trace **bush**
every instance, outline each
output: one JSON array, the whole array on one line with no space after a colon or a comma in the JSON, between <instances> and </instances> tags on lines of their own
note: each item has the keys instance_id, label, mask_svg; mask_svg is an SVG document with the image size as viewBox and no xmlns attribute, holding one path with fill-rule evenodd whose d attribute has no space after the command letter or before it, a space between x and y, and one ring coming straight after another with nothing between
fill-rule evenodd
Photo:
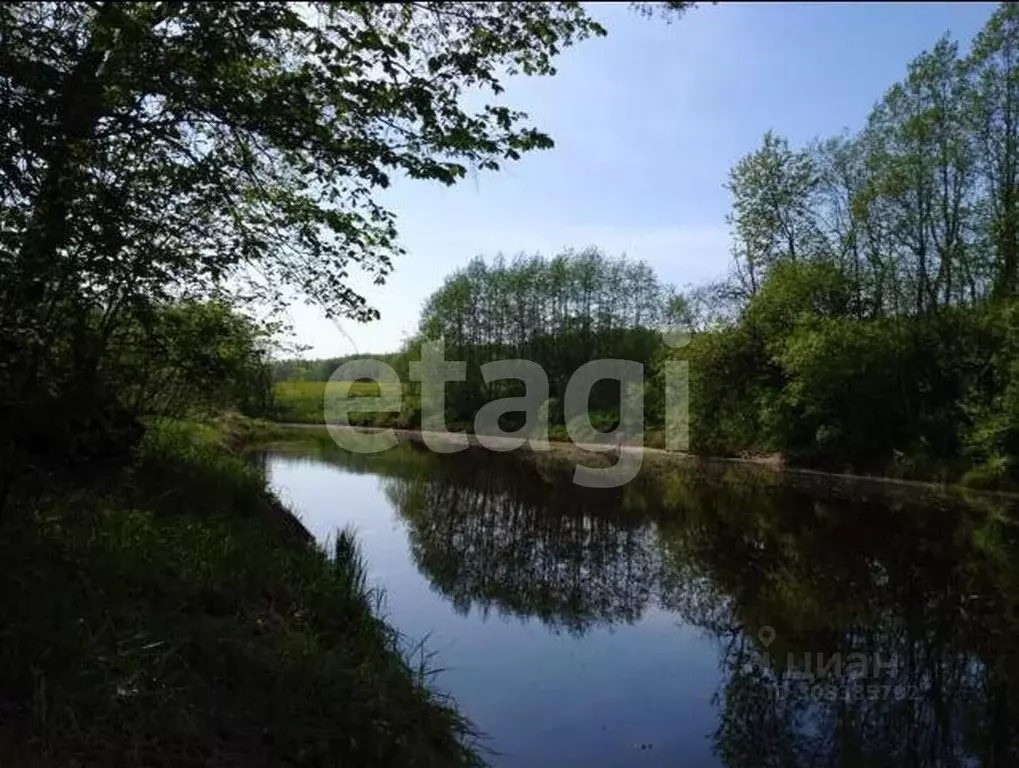
<instances>
[{"instance_id":1,"label":"bush","mask_svg":"<svg viewBox=\"0 0 1019 768\"><path fill-rule=\"evenodd\" d=\"M1019 456L1019 304L1007 302L977 307L951 307L930 315L861 320L845 314L850 305L844 279L833 267L806 264L785 264L775 268L736 325L694 335L688 347L666 351L659 362L649 401L660 417L664 359L688 360L691 379L691 440L694 451L718 455L781 452L793 463L840 471L875 472L904 477L955 480L971 469L967 482L998 486L1019 480L1014 458Z\"/></svg>"}]
</instances>

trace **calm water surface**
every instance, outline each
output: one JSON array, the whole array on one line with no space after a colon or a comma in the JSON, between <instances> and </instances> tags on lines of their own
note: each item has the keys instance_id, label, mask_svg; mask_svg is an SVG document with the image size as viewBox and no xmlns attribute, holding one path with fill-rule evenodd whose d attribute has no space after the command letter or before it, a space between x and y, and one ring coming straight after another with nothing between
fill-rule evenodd
<instances>
[{"instance_id":1,"label":"calm water surface","mask_svg":"<svg viewBox=\"0 0 1019 768\"><path fill-rule=\"evenodd\" d=\"M449 692L483 733L497 766L1019 765L1019 543L1011 509L998 500L967 508L908 495L895 501L828 490L807 492L780 484L776 475L751 475L735 470L672 470L663 478L643 477L622 489L594 490L573 486L568 471L538 470L518 457L471 452L442 456L405 444L383 454L363 457L338 451L270 452L262 456L273 487L321 542L349 524L358 531L373 583L385 588L387 617L411 641L425 641L439 688Z\"/></svg>"}]
</instances>

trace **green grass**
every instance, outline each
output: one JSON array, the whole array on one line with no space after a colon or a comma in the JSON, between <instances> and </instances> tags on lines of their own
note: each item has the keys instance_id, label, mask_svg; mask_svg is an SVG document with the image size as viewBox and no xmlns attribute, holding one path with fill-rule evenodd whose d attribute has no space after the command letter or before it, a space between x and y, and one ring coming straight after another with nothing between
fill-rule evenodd
<instances>
[{"instance_id":1,"label":"green grass","mask_svg":"<svg viewBox=\"0 0 1019 768\"><path fill-rule=\"evenodd\" d=\"M275 418L281 422L312 424L323 424L327 405L325 398L327 382L315 381L278 382L274 388L276 408ZM368 426L381 426L411 428L419 426L419 398L403 387L401 410L396 412L364 412L350 411L349 416L350 423ZM379 397L381 393L379 383L371 381L355 381L332 385L330 394L337 392L341 386L350 386L348 400L354 401L363 397ZM385 393L393 397L402 394L400 390Z\"/></svg>"},{"instance_id":2,"label":"green grass","mask_svg":"<svg viewBox=\"0 0 1019 768\"><path fill-rule=\"evenodd\" d=\"M323 411L324 395L326 382L308 381L278 382L274 388L274 395L277 417L281 422L302 423L323 423ZM359 382L355 384L363 388L369 382Z\"/></svg>"},{"instance_id":3,"label":"green grass","mask_svg":"<svg viewBox=\"0 0 1019 768\"><path fill-rule=\"evenodd\" d=\"M268 492L259 471L226 449L246 438L276 436L278 429L233 419L213 425L152 423L135 461L103 487L14 496L0 519L0 749L2 765L213 765L476 765L470 727L450 703L428 689L425 670L409 661L408 648L379 614L380 596L366 582L363 560L351 534L339 531L329 554L307 543L305 532Z\"/></svg>"}]
</instances>

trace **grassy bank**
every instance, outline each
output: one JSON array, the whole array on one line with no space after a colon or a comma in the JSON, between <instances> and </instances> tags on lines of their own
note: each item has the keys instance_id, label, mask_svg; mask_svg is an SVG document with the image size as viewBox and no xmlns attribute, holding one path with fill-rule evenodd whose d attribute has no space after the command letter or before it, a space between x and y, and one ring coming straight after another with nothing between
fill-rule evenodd
<instances>
[{"instance_id":1,"label":"grassy bank","mask_svg":"<svg viewBox=\"0 0 1019 768\"><path fill-rule=\"evenodd\" d=\"M306 534L267 491L262 475L230 450L245 441L272 435L273 427L233 420L211 425L164 423L151 425L132 465L87 488L23 487L3 509L0 555L4 568L0 589L0 753L4 765L462 765L476 763L468 725L449 703L427 689L424 672L409 663L396 632L378 616L378 597L368 585L354 538L340 532L329 555L305 541Z\"/></svg>"},{"instance_id":2,"label":"grassy bank","mask_svg":"<svg viewBox=\"0 0 1019 768\"><path fill-rule=\"evenodd\" d=\"M326 381L285 381L275 384L273 393L274 397L275 419L281 423L304 424L323 424ZM352 409L348 414L348 422L353 425L369 427L408 429L418 429L421 425L420 402L418 396L404 388L401 411L371 411L359 412ZM353 405L361 397L380 397L379 387L376 382L359 381L350 383L348 397ZM645 429L644 445L662 449L665 445L664 431L660 429ZM610 431L616 424L611 414L593 413L590 418L594 428L603 431ZM548 440L568 443L571 439L563 424L549 424ZM469 421L458 420L447 413L446 428L452 431L473 432L474 424Z\"/></svg>"},{"instance_id":3,"label":"grassy bank","mask_svg":"<svg viewBox=\"0 0 1019 768\"><path fill-rule=\"evenodd\" d=\"M327 382L321 381L286 381L277 383L273 390L275 417L277 421L286 423L323 424L324 400ZM349 411L348 418L350 423L365 426L416 428L420 426L420 402L418 396L403 387L401 411ZM353 406L360 397L380 397L379 383L369 381L345 382L349 388L348 397Z\"/></svg>"}]
</instances>

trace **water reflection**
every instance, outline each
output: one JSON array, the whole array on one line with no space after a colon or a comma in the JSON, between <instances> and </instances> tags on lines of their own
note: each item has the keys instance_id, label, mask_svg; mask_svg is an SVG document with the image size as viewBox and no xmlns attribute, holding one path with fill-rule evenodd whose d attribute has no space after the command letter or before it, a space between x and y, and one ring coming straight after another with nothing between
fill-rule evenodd
<instances>
[{"instance_id":1,"label":"water reflection","mask_svg":"<svg viewBox=\"0 0 1019 768\"><path fill-rule=\"evenodd\" d=\"M997 510L978 511L918 501L894 504L811 496L777 488L764 492L742 484L695 485L676 475L666 493L673 515L661 521L659 542L677 588L669 593L676 611L687 621L709 629L721 642L723 677L719 693L720 721L714 737L716 752L726 765L1015 765L1019 698L1016 694L1016 555L1015 526Z\"/></svg>"},{"instance_id":2,"label":"water reflection","mask_svg":"<svg viewBox=\"0 0 1019 768\"><path fill-rule=\"evenodd\" d=\"M727 766L904 765L1019 765L1019 542L1011 511L1002 504L973 508L906 495L896 502L798 490L777 483L776 476L676 471L610 491L585 489L511 457L470 454L440 457L405 446L388 457L335 456L347 469L380 473L385 495L407 525L412 558L424 575L462 614L474 610L538 619L553 631L581 637L595 626L637 622L651 607L672 611L678 622L701 628L718 648L717 728L712 736L715 754Z\"/></svg>"},{"instance_id":3,"label":"water reflection","mask_svg":"<svg viewBox=\"0 0 1019 768\"><path fill-rule=\"evenodd\" d=\"M538 618L552 630L581 634L594 625L637 621L652 598L657 578L653 521L641 510L632 508L623 493L597 492L561 483L547 483L531 467L513 462L491 462L479 457L469 461L439 462L427 476L388 479L385 484L385 493L409 524L412 557L430 580L463 614L475 608L485 614L494 609L503 614Z\"/></svg>"}]
</instances>

